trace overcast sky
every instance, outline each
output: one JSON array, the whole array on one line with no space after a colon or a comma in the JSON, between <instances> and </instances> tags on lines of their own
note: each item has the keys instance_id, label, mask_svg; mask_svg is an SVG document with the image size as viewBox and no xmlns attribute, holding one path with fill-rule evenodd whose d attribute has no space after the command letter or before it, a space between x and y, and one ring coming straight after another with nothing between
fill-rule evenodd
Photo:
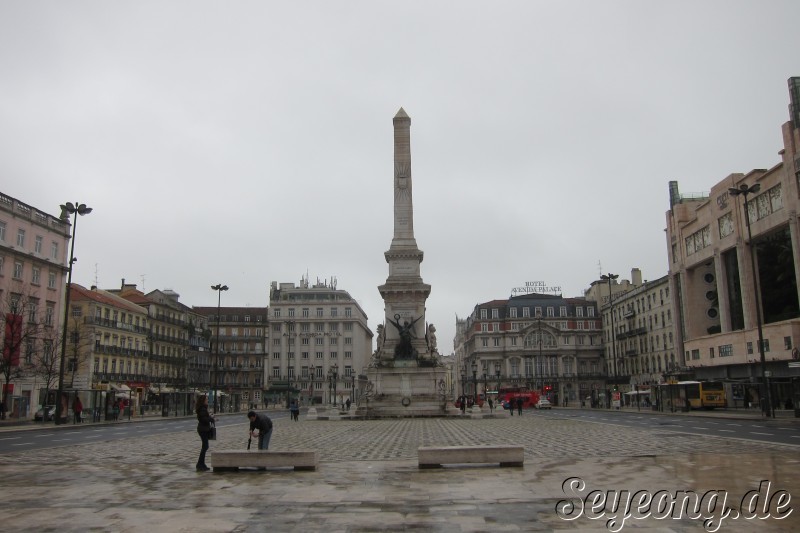
<instances>
[{"instance_id":1,"label":"overcast sky","mask_svg":"<svg viewBox=\"0 0 800 533\"><path fill-rule=\"evenodd\" d=\"M451 352L456 316L466 317L477 303L509 297L511 289L533 280L561 286L565 296L579 296L604 271L629 279L631 267L640 267L646 280L665 276L668 268L664 230L670 180L678 180L681 192L703 192L731 173L771 167L780 162L781 125L789 120L787 78L800 74L800 1L709 1L306 1L302 2L234 1L4 1L0 6L0 191L57 217L64 201L88 203L95 211L78 221L73 282L116 289L123 277L146 291L173 288L187 305L217 305L212 283L228 284L222 306L267 306L270 281L297 282L307 273L312 281L334 277L365 309L372 331L383 321L383 303L377 288L389 275L384 256L393 236L393 117L401 106L410 115L415 237L424 255L422 278L433 287L427 303L427 321L437 325L440 352Z\"/></svg>"}]
</instances>

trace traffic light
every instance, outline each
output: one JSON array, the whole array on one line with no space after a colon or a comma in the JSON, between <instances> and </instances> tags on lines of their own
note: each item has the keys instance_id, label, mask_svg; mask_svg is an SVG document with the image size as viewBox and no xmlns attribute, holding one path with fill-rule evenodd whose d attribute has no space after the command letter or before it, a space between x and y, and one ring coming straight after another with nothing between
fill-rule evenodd
<instances>
[{"instance_id":1,"label":"traffic light","mask_svg":"<svg viewBox=\"0 0 800 533\"><path fill-rule=\"evenodd\" d=\"M613 387L613 391L616 392L618 392L619 388L618 385L614 385Z\"/></svg>"}]
</instances>

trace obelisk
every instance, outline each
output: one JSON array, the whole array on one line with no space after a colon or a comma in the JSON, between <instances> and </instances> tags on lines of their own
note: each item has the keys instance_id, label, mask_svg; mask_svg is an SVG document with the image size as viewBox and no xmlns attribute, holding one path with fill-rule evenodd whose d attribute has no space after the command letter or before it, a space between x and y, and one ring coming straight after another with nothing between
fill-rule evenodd
<instances>
[{"instance_id":1,"label":"obelisk","mask_svg":"<svg viewBox=\"0 0 800 533\"><path fill-rule=\"evenodd\" d=\"M410 119L402 107L394 117L394 170L393 174L394 220L393 236L389 250L383 254L389 266L389 275L384 284L378 287L385 304L384 322L378 326L377 345L375 355L365 373L359 376L356 416L367 418L447 416L461 413L458 409L448 407L446 379L446 368L440 366L433 325L425 323L426 303L431 287L422 281L419 268L424 255L417 246L414 234L410 139Z\"/></svg>"},{"instance_id":2,"label":"obelisk","mask_svg":"<svg viewBox=\"0 0 800 533\"><path fill-rule=\"evenodd\" d=\"M419 360L429 356L430 351L426 337L425 305L431 286L423 283L420 273L420 267L424 254L417 246L414 234L413 214L413 194L411 165L410 128L411 119L401 107L393 119L394 133L394 174L393 178L394 212L394 233L389 250L384 253L386 261L389 265L389 275L385 284L378 287L385 304L385 321L383 325L383 337L379 336L378 359L383 362L394 361L396 365L415 366Z\"/></svg>"}]
</instances>

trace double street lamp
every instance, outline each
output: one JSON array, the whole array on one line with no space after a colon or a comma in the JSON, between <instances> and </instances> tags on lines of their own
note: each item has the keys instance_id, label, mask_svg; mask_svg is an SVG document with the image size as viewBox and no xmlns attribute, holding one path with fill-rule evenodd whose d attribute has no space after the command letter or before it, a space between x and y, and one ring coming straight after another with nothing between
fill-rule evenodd
<instances>
[{"instance_id":1,"label":"double street lamp","mask_svg":"<svg viewBox=\"0 0 800 533\"><path fill-rule=\"evenodd\" d=\"M618 376L617 361L615 350L615 336L612 293L612 282L620 276L617 274L608 273L600 276L601 280L607 281L608 285L609 311L611 322L611 333L610 337L611 347L611 354L613 362L614 374L615 380Z\"/></svg>"},{"instance_id":2,"label":"double street lamp","mask_svg":"<svg viewBox=\"0 0 800 533\"><path fill-rule=\"evenodd\" d=\"M766 417L773 417L770 385L766 369L762 323L761 307L759 299L759 286L755 260L755 248L753 245L751 228L748 205L748 195L757 193L760 189L760 184L756 184L752 186L743 184L736 188L729 188L729 193L733 196L744 195L744 207L745 218L748 235L748 244L750 249L751 271L754 296L753 304L756 310L758 341L763 390L761 396L762 400L767 399L762 409Z\"/></svg>"},{"instance_id":3,"label":"double street lamp","mask_svg":"<svg viewBox=\"0 0 800 533\"><path fill-rule=\"evenodd\" d=\"M217 397L217 374L219 354L220 324L221 326L221 292L229 290L228 285L218 284L211 286L211 289L218 292L217 323L214 363L212 371L213 374L212 379L212 389L213 401L212 403L214 412L218 412Z\"/></svg>"},{"instance_id":4,"label":"double street lamp","mask_svg":"<svg viewBox=\"0 0 800 533\"><path fill-rule=\"evenodd\" d=\"M56 405L55 424L59 426L66 417L66 413L62 411L67 407L62 397L64 392L63 388L64 384L66 349L68 330L69 309L71 292L71 281L73 265L77 260L74 256L74 251L76 230L78 215L82 216L91 213L92 209L84 204L68 202L61 206L61 220L68 219L70 214L73 216L70 255L64 307L64 320L58 383L58 387Z\"/></svg>"}]
</instances>

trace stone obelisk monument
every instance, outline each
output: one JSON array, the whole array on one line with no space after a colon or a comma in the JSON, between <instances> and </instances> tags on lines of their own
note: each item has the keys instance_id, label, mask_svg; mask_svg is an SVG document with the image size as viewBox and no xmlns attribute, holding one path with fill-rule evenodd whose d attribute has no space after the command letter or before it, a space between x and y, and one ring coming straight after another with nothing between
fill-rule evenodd
<instances>
[{"instance_id":1,"label":"stone obelisk monument","mask_svg":"<svg viewBox=\"0 0 800 533\"><path fill-rule=\"evenodd\" d=\"M417 245L414 233L410 137L410 118L401 107L394 118L394 170L393 174L394 230L390 248L383 254L389 266L389 275L384 284L378 287L385 304L384 323L378 326L377 347L362 387L364 398L359 403L359 413L370 417L401 416L441 416L446 414L445 371L440 367L434 326L425 320L426 302L432 288L422 280L419 268L424 255Z\"/></svg>"}]
</instances>

